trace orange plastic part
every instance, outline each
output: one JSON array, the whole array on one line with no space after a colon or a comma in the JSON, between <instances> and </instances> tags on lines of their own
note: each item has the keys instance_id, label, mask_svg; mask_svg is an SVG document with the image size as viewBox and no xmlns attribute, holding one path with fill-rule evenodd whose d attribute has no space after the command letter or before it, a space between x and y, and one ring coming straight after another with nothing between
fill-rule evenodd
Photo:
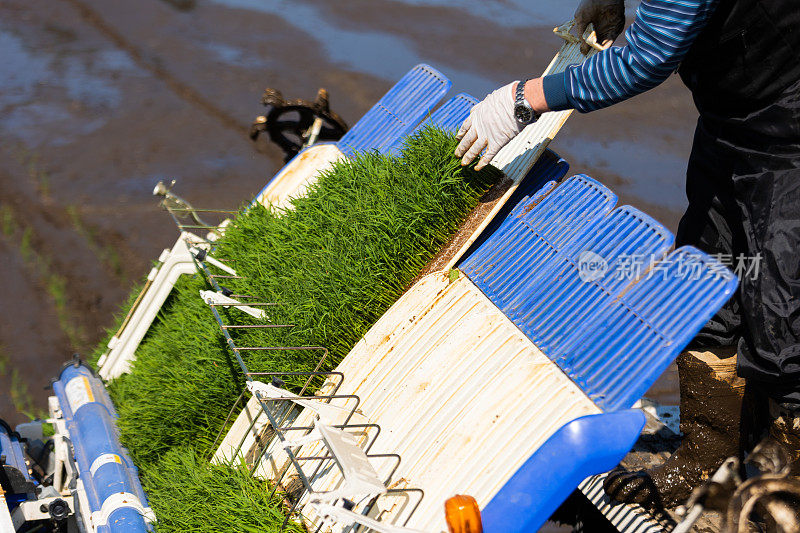
<instances>
[{"instance_id":1,"label":"orange plastic part","mask_svg":"<svg viewBox=\"0 0 800 533\"><path fill-rule=\"evenodd\" d=\"M476 500L472 496L466 495L457 495L448 499L445 503L445 515L448 528L450 533L483 533L480 511Z\"/></svg>"}]
</instances>

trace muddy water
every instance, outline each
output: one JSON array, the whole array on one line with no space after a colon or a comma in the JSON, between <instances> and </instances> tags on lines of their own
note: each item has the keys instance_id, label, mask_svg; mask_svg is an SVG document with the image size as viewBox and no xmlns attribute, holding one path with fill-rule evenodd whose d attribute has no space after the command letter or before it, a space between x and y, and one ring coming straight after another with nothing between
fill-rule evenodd
<instances>
[{"instance_id":1,"label":"muddy water","mask_svg":"<svg viewBox=\"0 0 800 533\"><path fill-rule=\"evenodd\" d=\"M234 208L254 195L283 162L275 146L253 145L245 135L250 121L259 112L258 99L265 86L277 87L288 97L312 98L320 85L329 89L333 108L351 124L402 74L421 60L433 64L454 80L454 88L480 97L500 84L542 71L559 44L549 28L568 17L575 6L569 1L352 0L347 2L254 0L143 0L136 2L89 0L3 0L0 4L0 265L3 282L0 316L0 416L14 422L24 418L17 411L35 412L44 408L45 386L73 351L86 352L99 340L121 301L163 248L175 242L174 226L149 195L155 181L166 177L178 179L178 192L202 207ZM658 90L602 112L574 116L551 146L571 163L573 172L586 172L610 185L625 201L648 211L674 230L684 204L683 179L695 116L687 91L673 78ZM675 378L667 378L653 392L662 400L675 401Z\"/></svg>"}]
</instances>

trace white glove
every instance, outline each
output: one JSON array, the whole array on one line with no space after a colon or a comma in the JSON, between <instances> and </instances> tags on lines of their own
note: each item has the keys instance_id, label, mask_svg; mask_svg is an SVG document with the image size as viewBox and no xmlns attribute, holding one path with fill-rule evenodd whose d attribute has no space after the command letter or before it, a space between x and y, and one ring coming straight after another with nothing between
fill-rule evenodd
<instances>
[{"instance_id":1,"label":"white glove","mask_svg":"<svg viewBox=\"0 0 800 533\"><path fill-rule=\"evenodd\" d=\"M514 115L514 90L518 81L502 87L492 92L481 102L474 106L458 132L457 137L460 142L455 151L455 156L462 157L462 165L467 165L477 157L486 147L486 151L474 169L479 170L488 164L499 151L504 146L520 132L523 126L516 119Z\"/></svg>"}]
</instances>

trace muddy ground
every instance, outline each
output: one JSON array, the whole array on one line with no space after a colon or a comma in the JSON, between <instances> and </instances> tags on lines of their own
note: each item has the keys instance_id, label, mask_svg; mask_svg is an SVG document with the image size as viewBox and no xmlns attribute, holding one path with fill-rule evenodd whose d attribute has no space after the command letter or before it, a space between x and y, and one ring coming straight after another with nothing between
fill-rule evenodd
<instances>
[{"instance_id":1,"label":"muddy ground","mask_svg":"<svg viewBox=\"0 0 800 533\"><path fill-rule=\"evenodd\" d=\"M265 86L277 87L288 97L313 98L318 87L328 88L333 108L351 125L411 66L425 60L453 78L455 90L481 96L498 85L542 71L560 43L549 30L575 8L568 2L489 2L353 0L347 2L243 0L50 0L0 0L0 270L3 282L0 309L0 417L14 423L44 410L47 384L73 352L88 353L111 325L118 307L163 248L171 246L177 235L173 223L150 196L154 182L165 177L178 179L177 192L198 206L234 209L254 195L283 163L283 154L274 146L252 143L247 137L248 124L261 110L258 101ZM674 230L684 205L683 177L696 115L687 91L673 78L661 88L605 111L573 117L551 146L571 163L573 173L585 172L608 184L627 202L645 210ZM676 402L674 376L661 381L654 394L663 401Z\"/></svg>"}]
</instances>

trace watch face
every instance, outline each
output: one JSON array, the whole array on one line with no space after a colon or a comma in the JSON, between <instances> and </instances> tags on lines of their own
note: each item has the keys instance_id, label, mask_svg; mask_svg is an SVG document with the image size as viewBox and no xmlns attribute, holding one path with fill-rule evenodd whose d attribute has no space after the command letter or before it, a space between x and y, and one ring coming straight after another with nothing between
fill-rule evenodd
<instances>
[{"instance_id":1,"label":"watch face","mask_svg":"<svg viewBox=\"0 0 800 533\"><path fill-rule=\"evenodd\" d=\"M514 113L516 120L522 123L527 123L531 121L533 114L532 109L529 108L523 105L515 105Z\"/></svg>"}]
</instances>

